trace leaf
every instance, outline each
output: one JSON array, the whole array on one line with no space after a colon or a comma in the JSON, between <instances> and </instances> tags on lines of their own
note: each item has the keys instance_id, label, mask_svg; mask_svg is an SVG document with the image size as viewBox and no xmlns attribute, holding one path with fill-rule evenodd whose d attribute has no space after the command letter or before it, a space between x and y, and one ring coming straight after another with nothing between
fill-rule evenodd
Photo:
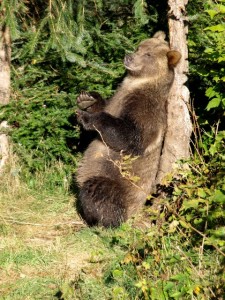
<instances>
[{"instance_id":1,"label":"leaf","mask_svg":"<svg viewBox=\"0 0 225 300\"><path fill-rule=\"evenodd\" d=\"M128 299L123 297L128 296L127 295L123 287L118 287L118 286L114 288L113 291L113 299Z\"/></svg>"},{"instance_id":2,"label":"leaf","mask_svg":"<svg viewBox=\"0 0 225 300\"><path fill-rule=\"evenodd\" d=\"M201 218L195 218L194 220L194 224L197 225L202 223L203 221L203 219Z\"/></svg>"},{"instance_id":3,"label":"leaf","mask_svg":"<svg viewBox=\"0 0 225 300\"><path fill-rule=\"evenodd\" d=\"M121 278L123 274L123 271L116 269L115 271L114 269L112 273L114 278Z\"/></svg>"},{"instance_id":4,"label":"leaf","mask_svg":"<svg viewBox=\"0 0 225 300\"><path fill-rule=\"evenodd\" d=\"M214 51L214 49L210 47L207 48L203 51L208 54L212 54Z\"/></svg>"},{"instance_id":5,"label":"leaf","mask_svg":"<svg viewBox=\"0 0 225 300\"><path fill-rule=\"evenodd\" d=\"M174 191L174 195L178 196L182 194L183 191L176 186L175 185Z\"/></svg>"},{"instance_id":6,"label":"leaf","mask_svg":"<svg viewBox=\"0 0 225 300\"><path fill-rule=\"evenodd\" d=\"M225 194L220 190L215 190L215 191L214 195L210 197L210 199L211 201L220 203L224 204L225 202Z\"/></svg>"},{"instance_id":7,"label":"leaf","mask_svg":"<svg viewBox=\"0 0 225 300\"><path fill-rule=\"evenodd\" d=\"M210 230L210 233L216 237L218 237L224 240L225 240L225 228L224 226L219 228L218 228L215 230Z\"/></svg>"},{"instance_id":8,"label":"leaf","mask_svg":"<svg viewBox=\"0 0 225 300\"><path fill-rule=\"evenodd\" d=\"M177 299L181 299L182 293L178 291L173 293L170 295L171 297Z\"/></svg>"},{"instance_id":9,"label":"leaf","mask_svg":"<svg viewBox=\"0 0 225 300\"><path fill-rule=\"evenodd\" d=\"M134 263L138 261L138 260L135 256L130 253L128 253L125 257L122 262L124 264Z\"/></svg>"},{"instance_id":10,"label":"leaf","mask_svg":"<svg viewBox=\"0 0 225 300\"><path fill-rule=\"evenodd\" d=\"M139 282L134 285L139 288L144 292L148 289L147 283L146 279L141 280L143 281L139 281Z\"/></svg>"},{"instance_id":11,"label":"leaf","mask_svg":"<svg viewBox=\"0 0 225 300\"><path fill-rule=\"evenodd\" d=\"M209 87L206 91L205 95L209 98L213 98L213 97L218 95L218 91L217 93L214 89L214 87Z\"/></svg>"},{"instance_id":12,"label":"leaf","mask_svg":"<svg viewBox=\"0 0 225 300\"><path fill-rule=\"evenodd\" d=\"M218 7L220 13L225 14L225 5L220 4L216 6Z\"/></svg>"},{"instance_id":13,"label":"leaf","mask_svg":"<svg viewBox=\"0 0 225 300\"><path fill-rule=\"evenodd\" d=\"M185 228L188 229L189 229L189 227L187 223L181 220L179 220L180 225Z\"/></svg>"},{"instance_id":14,"label":"leaf","mask_svg":"<svg viewBox=\"0 0 225 300\"><path fill-rule=\"evenodd\" d=\"M174 290L174 285L176 285L172 282L170 281L166 283L164 289L165 291Z\"/></svg>"},{"instance_id":15,"label":"leaf","mask_svg":"<svg viewBox=\"0 0 225 300\"><path fill-rule=\"evenodd\" d=\"M210 9L211 10L206 10L206 11L210 16L211 19L213 19L216 14L217 16L218 12L218 11Z\"/></svg>"},{"instance_id":16,"label":"leaf","mask_svg":"<svg viewBox=\"0 0 225 300\"><path fill-rule=\"evenodd\" d=\"M207 195L204 190L203 188L198 188L197 195L198 193L198 196L205 199Z\"/></svg>"},{"instance_id":17,"label":"leaf","mask_svg":"<svg viewBox=\"0 0 225 300\"><path fill-rule=\"evenodd\" d=\"M223 55L219 57L218 60L219 63L225 61L225 55ZM223 80L221 81L225 81L225 78L223 77L219 79Z\"/></svg>"},{"instance_id":18,"label":"leaf","mask_svg":"<svg viewBox=\"0 0 225 300\"><path fill-rule=\"evenodd\" d=\"M212 156L214 156L218 149L217 150L217 145L216 144L212 144L210 147L209 152Z\"/></svg>"},{"instance_id":19,"label":"leaf","mask_svg":"<svg viewBox=\"0 0 225 300\"><path fill-rule=\"evenodd\" d=\"M197 208L200 202L201 203L205 203L205 200L200 198L199 199L189 200L184 200L182 205L182 209L195 208Z\"/></svg>"},{"instance_id":20,"label":"leaf","mask_svg":"<svg viewBox=\"0 0 225 300\"><path fill-rule=\"evenodd\" d=\"M147 5L145 1L141 0L136 0L136 2L134 4L134 13L135 17L140 23L140 24L144 25L148 23L149 19L149 17L147 13L146 14L147 9Z\"/></svg>"},{"instance_id":21,"label":"leaf","mask_svg":"<svg viewBox=\"0 0 225 300\"><path fill-rule=\"evenodd\" d=\"M173 233L171 232L175 232L176 229L179 224L180 223L176 220L174 220L169 224L169 228L168 232Z\"/></svg>"},{"instance_id":22,"label":"leaf","mask_svg":"<svg viewBox=\"0 0 225 300\"><path fill-rule=\"evenodd\" d=\"M183 273L179 273L173 276L171 276L171 279L174 280L181 281L181 282L186 280L187 279L187 275Z\"/></svg>"},{"instance_id":23,"label":"leaf","mask_svg":"<svg viewBox=\"0 0 225 300\"><path fill-rule=\"evenodd\" d=\"M208 111L213 108L219 107L219 106L221 102L221 98L212 98L214 99L210 100L206 108L207 112Z\"/></svg>"},{"instance_id":24,"label":"leaf","mask_svg":"<svg viewBox=\"0 0 225 300\"><path fill-rule=\"evenodd\" d=\"M218 25L207 27L206 26L205 30L209 30L213 32L221 32L225 31L225 24L218 24Z\"/></svg>"},{"instance_id":25,"label":"leaf","mask_svg":"<svg viewBox=\"0 0 225 300\"><path fill-rule=\"evenodd\" d=\"M214 236L210 236L212 237L208 237L205 241L205 244L208 245L213 245L217 244L218 246L223 247L225 246L225 242L223 238L223 240L219 239L216 239Z\"/></svg>"},{"instance_id":26,"label":"leaf","mask_svg":"<svg viewBox=\"0 0 225 300\"><path fill-rule=\"evenodd\" d=\"M149 270L150 268L150 264L146 262L143 262L142 265L146 270Z\"/></svg>"}]
</instances>

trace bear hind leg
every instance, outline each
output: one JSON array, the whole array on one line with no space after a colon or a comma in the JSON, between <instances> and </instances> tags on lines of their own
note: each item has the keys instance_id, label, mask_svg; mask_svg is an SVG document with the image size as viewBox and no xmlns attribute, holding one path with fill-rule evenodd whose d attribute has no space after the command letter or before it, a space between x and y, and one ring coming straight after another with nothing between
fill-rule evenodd
<instances>
[{"instance_id":1,"label":"bear hind leg","mask_svg":"<svg viewBox=\"0 0 225 300\"><path fill-rule=\"evenodd\" d=\"M126 212L126 208L124 203L125 191L125 187L121 186L123 185L117 181L113 180L109 178L99 176L91 178L84 183L80 190L78 201L78 211L87 224L91 226L97 225L101 225L105 227L114 227L118 226L127 219Z\"/></svg>"}]
</instances>

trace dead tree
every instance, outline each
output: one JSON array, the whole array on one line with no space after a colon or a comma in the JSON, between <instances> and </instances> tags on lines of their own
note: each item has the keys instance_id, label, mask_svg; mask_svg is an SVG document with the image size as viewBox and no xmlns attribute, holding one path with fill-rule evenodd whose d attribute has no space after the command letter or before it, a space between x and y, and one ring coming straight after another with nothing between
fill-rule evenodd
<instances>
[{"instance_id":1,"label":"dead tree","mask_svg":"<svg viewBox=\"0 0 225 300\"><path fill-rule=\"evenodd\" d=\"M10 66L11 52L11 48L10 35L8 27L2 25L2 27L0 24L0 106L3 106L9 103L10 95ZM9 143L7 134L5 133L4 132L7 126L7 125L6 121L3 121L0 125L0 174L1 174L5 165L8 160L9 156Z\"/></svg>"},{"instance_id":2,"label":"dead tree","mask_svg":"<svg viewBox=\"0 0 225 300\"><path fill-rule=\"evenodd\" d=\"M167 129L164 141L164 144L160 161L159 169L157 177L157 183L160 183L166 174L170 173L176 166L176 162L181 159L189 157L190 137L192 129L191 121L188 108L189 102L189 91L185 84L187 82L188 62L188 49L186 36L188 32L187 20L185 8L189 0L168 0L169 11L168 16L168 20L170 40L170 44L171 48L179 51L182 55L181 60L175 69L175 78L168 101L168 110Z\"/></svg>"}]
</instances>

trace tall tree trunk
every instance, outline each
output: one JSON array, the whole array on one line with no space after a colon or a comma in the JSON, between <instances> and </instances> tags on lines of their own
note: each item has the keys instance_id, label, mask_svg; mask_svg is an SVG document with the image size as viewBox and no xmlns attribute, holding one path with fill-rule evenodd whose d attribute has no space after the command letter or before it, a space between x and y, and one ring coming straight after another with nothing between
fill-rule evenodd
<instances>
[{"instance_id":1,"label":"tall tree trunk","mask_svg":"<svg viewBox=\"0 0 225 300\"><path fill-rule=\"evenodd\" d=\"M5 105L9 103L10 95L10 66L11 52L11 48L10 35L8 27L0 25L0 106ZM5 121L0 124L0 175L5 165L8 160L9 156L9 145L8 136L4 133L4 129L7 127L7 123Z\"/></svg>"},{"instance_id":2,"label":"tall tree trunk","mask_svg":"<svg viewBox=\"0 0 225 300\"><path fill-rule=\"evenodd\" d=\"M185 84L187 80L188 64L188 50L186 36L188 32L187 21L185 14L185 7L189 0L168 0L169 10L168 17L170 41L171 49L179 50L182 56L181 60L175 69L175 78L168 101L168 110L167 131L165 137L164 144L157 177L157 183L160 183L165 175L171 172L176 165L175 162L181 159L189 157L190 138L192 127L188 108L189 98L189 91Z\"/></svg>"}]
</instances>

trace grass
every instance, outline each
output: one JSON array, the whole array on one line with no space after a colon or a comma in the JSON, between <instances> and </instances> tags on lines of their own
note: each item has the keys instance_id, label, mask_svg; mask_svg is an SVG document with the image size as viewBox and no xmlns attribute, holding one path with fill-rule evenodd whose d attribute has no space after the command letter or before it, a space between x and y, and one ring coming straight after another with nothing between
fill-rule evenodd
<instances>
[{"instance_id":1,"label":"grass","mask_svg":"<svg viewBox=\"0 0 225 300\"><path fill-rule=\"evenodd\" d=\"M119 254L109 248L102 240L98 231L88 229L82 222L76 213L74 206L74 196L69 193L68 186L55 185L53 189L49 182L52 181L51 174L55 171L58 175L58 181L61 175L62 166L58 165L42 174L39 174L32 178L32 181L27 178L26 183L20 177L13 167L7 172L2 180L0 190L0 299L55 299L59 298L60 290L63 290L64 297L68 294L68 299L75 299L69 284L79 277L80 272L84 272L94 278L99 277L106 263ZM64 177L62 183L68 181Z\"/></svg>"},{"instance_id":2,"label":"grass","mask_svg":"<svg viewBox=\"0 0 225 300\"><path fill-rule=\"evenodd\" d=\"M216 250L204 244L204 239L197 242L192 237L190 232L178 225L176 220L162 226L152 226L149 220L149 213L145 219L143 214L115 229L89 228L85 226L78 216L74 207L75 196L69 190L69 180L63 166L59 163L42 173L34 175L28 174L21 179L16 163L12 163L10 169L5 173L0 186L0 300L23 299L59 299L70 300L74 299L123 300L154 299L158 300L177 299L223 299L224 292L223 287L224 282L223 267L224 260Z\"/></svg>"}]
</instances>

